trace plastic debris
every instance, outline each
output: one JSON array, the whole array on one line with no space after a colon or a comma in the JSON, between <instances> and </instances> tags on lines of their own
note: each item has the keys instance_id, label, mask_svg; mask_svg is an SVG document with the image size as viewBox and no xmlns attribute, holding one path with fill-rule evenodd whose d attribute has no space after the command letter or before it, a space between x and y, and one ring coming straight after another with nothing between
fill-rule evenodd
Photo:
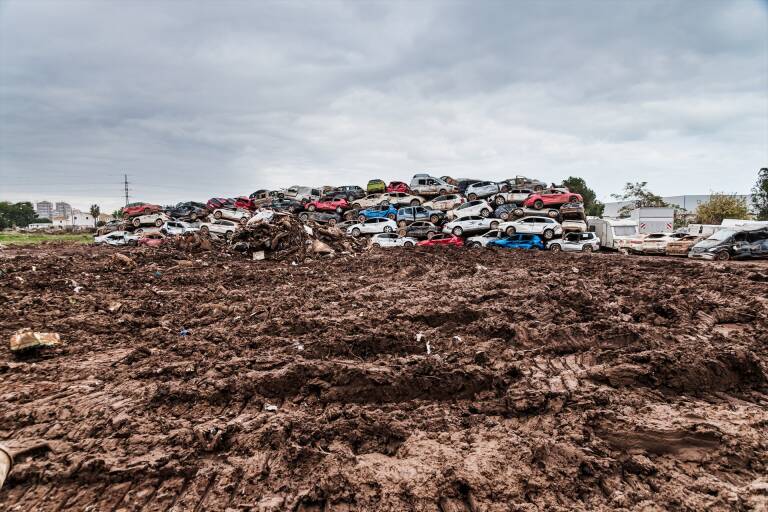
<instances>
[{"instance_id":1,"label":"plastic debris","mask_svg":"<svg viewBox=\"0 0 768 512\"><path fill-rule=\"evenodd\" d=\"M2 488L4 482L13 465L13 459L10 452L4 446L0 445L0 488Z\"/></svg>"},{"instance_id":2,"label":"plastic debris","mask_svg":"<svg viewBox=\"0 0 768 512\"><path fill-rule=\"evenodd\" d=\"M265 404L264 406L264 410L267 412L276 412L278 409L279 408L275 405L269 404Z\"/></svg>"},{"instance_id":3,"label":"plastic debris","mask_svg":"<svg viewBox=\"0 0 768 512\"><path fill-rule=\"evenodd\" d=\"M182 328L179 333L180 336L184 337L189 336L190 332L188 329L184 328Z\"/></svg>"}]
</instances>

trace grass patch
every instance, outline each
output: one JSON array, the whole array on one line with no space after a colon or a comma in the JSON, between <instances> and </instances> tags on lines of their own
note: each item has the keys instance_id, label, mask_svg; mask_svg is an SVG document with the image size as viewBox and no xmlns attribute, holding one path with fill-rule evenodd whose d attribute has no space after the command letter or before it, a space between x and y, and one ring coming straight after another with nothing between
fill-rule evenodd
<instances>
[{"instance_id":1,"label":"grass patch","mask_svg":"<svg viewBox=\"0 0 768 512\"><path fill-rule=\"evenodd\" d=\"M28 245L49 242L86 243L90 243L94 240L92 234L80 234L66 233L56 234L34 233L18 233L0 232L0 244L9 245Z\"/></svg>"}]
</instances>

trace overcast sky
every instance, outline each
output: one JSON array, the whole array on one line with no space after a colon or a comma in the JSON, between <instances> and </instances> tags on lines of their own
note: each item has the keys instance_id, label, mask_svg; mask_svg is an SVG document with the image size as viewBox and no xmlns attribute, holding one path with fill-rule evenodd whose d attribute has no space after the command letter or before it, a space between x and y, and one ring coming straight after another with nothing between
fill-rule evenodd
<instances>
[{"instance_id":1,"label":"overcast sky","mask_svg":"<svg viewBox=\"0 0 768 512\"><path fill-rule=\"evenodd\" d=\"M662 195L718 191L748 193L760 167L768 165L768 9L765 1L585 1L361 2L65 1L0 1L0 200L67 200L83 208L96 201L106 210L122 205L122 173L129 174L132 199L164 203L248 194L258 188L274 188L296 184L361 184L374 177L409 181L414 173L500 179L522 174L553 182L572 175L584 177L604 200L628 181L648 181L650 189Z\"/></svg>"}]
</instances>

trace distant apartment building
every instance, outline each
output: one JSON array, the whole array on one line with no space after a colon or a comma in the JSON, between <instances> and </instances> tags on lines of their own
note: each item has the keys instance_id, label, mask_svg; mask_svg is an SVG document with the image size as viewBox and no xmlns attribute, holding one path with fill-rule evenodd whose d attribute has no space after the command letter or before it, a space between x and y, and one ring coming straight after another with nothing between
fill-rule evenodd
<instances>
[{"instance_id":1,"label":"distant apartment building","mask_svg":"<svg viewBox=\"0 0 768 512\"><path fill-rule=\"evenodd\" d=\"M72 214L72 209L71 205L65 202L56 202L54 214L55 217L64 217L69 218Z\"/></svg>"},{"instance_id":2,"label":"distant apartment building","mask_svg":"<svg viewBox=\"0 0 768 512\"><path fill-rule=\"evenodd\" d=\"M43 218L51 219L53 215L53 204L48 201L41 201L36 203L35 208L38 217Z\"/></svg>"}]
</instances>

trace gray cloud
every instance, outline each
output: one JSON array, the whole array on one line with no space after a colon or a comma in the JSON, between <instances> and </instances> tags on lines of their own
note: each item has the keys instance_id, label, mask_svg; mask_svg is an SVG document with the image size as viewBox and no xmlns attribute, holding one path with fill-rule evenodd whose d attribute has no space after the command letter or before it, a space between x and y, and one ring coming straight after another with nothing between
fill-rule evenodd
<instances>
[{"instance_id":1,"label":"gray cloud","mask_svg":"<svg viewBox=\"0 0 768 512\"><path fill-rule=\"evenodd\" d=\"M630 180L647 180L656 193L670 194L749 190L758 168L768 163L768 16L765 4L757 1L617 2L275 2L52 2L19 0L0 3L0 196L12 199L68 199L84 207L94 200L109 208L119 206L121 173L129 173L135 199L164 202L248 193L257 188L306 183L364 183L370 177L407 178L415 172L501 178L520 173L555 181L571 175L582 175L604 198Z\"/></svg>"}]
</instances>

